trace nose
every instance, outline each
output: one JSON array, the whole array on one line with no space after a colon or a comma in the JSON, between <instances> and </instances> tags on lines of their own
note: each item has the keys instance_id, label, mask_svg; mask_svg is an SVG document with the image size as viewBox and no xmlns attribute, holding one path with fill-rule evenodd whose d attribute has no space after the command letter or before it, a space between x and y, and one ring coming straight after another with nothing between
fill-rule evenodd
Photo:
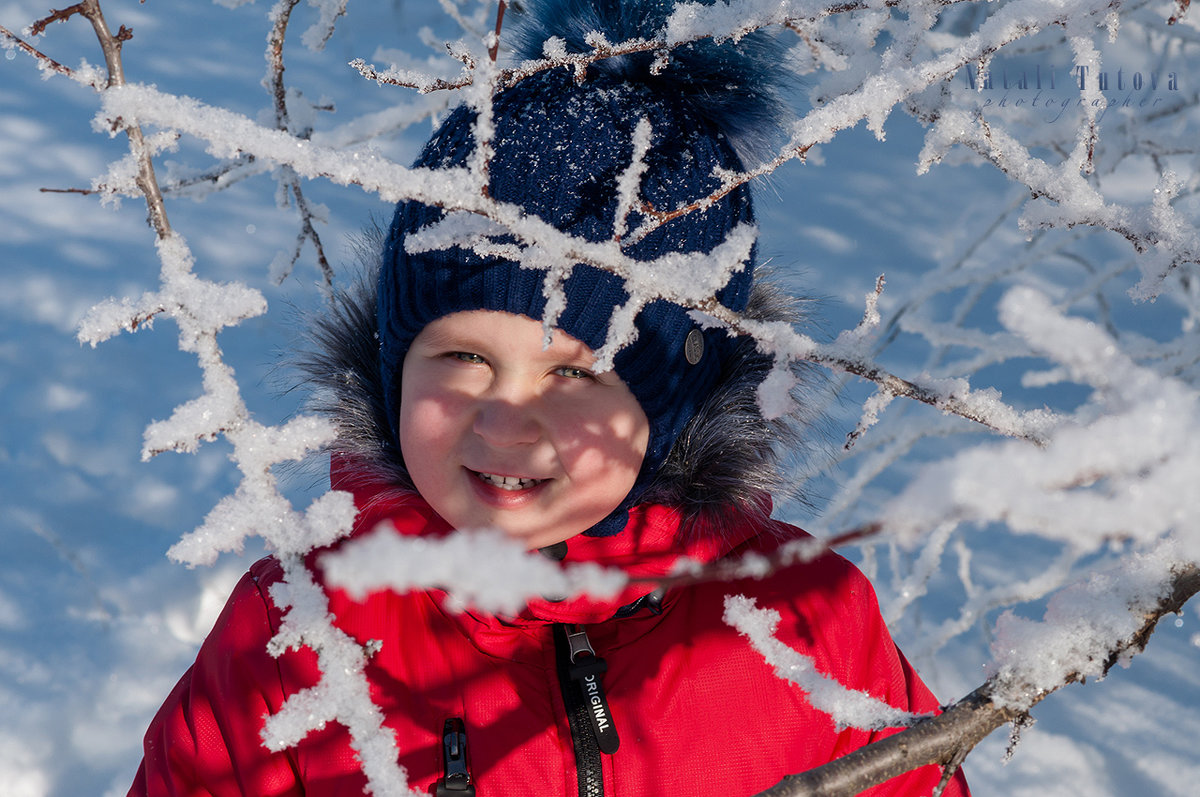
<instances>
[{"instance_id":1,"label":"nose","mask_svg":"<svg viewBox=\"0 0 1200 797\"><path fill-rule=\"evenodd\" d=\"M535 409L528 402L496 397L482 401L478 407L474 418L473 431L481 438L490 445L498 447L525 445L537 442L541 435L541 426L537 419Z\"/></svg>"}]
</instances>

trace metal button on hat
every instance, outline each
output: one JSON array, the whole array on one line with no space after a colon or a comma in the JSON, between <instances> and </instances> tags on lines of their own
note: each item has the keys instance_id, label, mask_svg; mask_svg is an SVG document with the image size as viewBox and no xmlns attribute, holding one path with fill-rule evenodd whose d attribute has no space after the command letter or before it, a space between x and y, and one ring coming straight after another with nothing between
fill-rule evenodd
<instances>
[{"instance_id":1,"label":"metal button on hat","mask_svg":"<svg viewBox=\"0 0 1200 797\"><path fill-rule=\"evenodd\" d=\"M693 366L699 363L704 353L704 336L700 329L692 329L686 338L684 350L686 361Z\"/></svg>"}]
</instances>

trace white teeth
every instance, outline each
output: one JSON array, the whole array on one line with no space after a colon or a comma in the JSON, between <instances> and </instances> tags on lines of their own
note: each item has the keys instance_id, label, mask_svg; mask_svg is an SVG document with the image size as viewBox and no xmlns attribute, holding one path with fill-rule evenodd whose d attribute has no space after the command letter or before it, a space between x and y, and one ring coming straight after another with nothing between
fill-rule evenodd
<instances>
[{"instance_id":1,"label":"white teeth","mask_svg":"<svg viewBox=\"0 0 1200 797\"><path fill-rule=\"evenodd\" d=\"M503 476L478 472L475 474L482 480L487 483L502 489L514 491L528 488L536 485L545 480L521 477Z\"/></svg>"}]
</instances>

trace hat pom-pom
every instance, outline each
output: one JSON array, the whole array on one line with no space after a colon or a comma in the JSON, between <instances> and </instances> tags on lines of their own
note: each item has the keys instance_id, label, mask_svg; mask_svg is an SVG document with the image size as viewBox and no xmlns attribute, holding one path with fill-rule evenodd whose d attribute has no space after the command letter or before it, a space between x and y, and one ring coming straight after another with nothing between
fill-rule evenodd
<instances>
[{"instance_id":1,"label":"hat pom-pom","mask_svg":"<svg viewBox=\"0 0 1200 797\"><path fill-rule=\"evenodd\" d=\"M633 40L663 41L663 47L597 59L589 68L589 74L611 76L626 82L642 84L662 94L685 99L699 117L714 125L744 160L770 145L769 131L779 131L788 113L782 96L789 74L785 68L786 48L774 34L758 30L734 41L703 38L667 49L664 29L676 5L674 0L522 0L513 39L514 54L518 61L537 61L561 56L594 53L594 43L602 40L613 46Z\"/></svg>"}]
</instances>

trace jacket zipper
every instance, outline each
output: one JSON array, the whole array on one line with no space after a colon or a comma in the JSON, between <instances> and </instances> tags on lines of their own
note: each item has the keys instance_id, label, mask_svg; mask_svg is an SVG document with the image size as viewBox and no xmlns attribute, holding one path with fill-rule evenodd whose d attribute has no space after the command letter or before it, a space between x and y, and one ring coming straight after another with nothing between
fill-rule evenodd
<instances>
[{"instance_id":1,"label":"jacket zipper","mask_svg":"<svg viewBox=\"0 0 1200 797\"><path fill-rule=\"evenodd\" d=\"M559 679L567 714L576 761L579 793L580 797L603 797L604 791L601 753L612 754L618 749L619 740L600 678L606 669L606 662L596 655L581 625L554 624L554 633Z\"/></svg>"},{"instance_id":2,"label":"jacket zipper","mask_svg":"<svg viewBox=\"0 0 1200 797\"><path fill-rule=\"evenodd\" d=\"M444 777L436 783L435 797L475 797L475 791L468 765L466 743L465 724L460 717L445 719L443 727L443 761Z\"/></svg>"}]
</instances>

